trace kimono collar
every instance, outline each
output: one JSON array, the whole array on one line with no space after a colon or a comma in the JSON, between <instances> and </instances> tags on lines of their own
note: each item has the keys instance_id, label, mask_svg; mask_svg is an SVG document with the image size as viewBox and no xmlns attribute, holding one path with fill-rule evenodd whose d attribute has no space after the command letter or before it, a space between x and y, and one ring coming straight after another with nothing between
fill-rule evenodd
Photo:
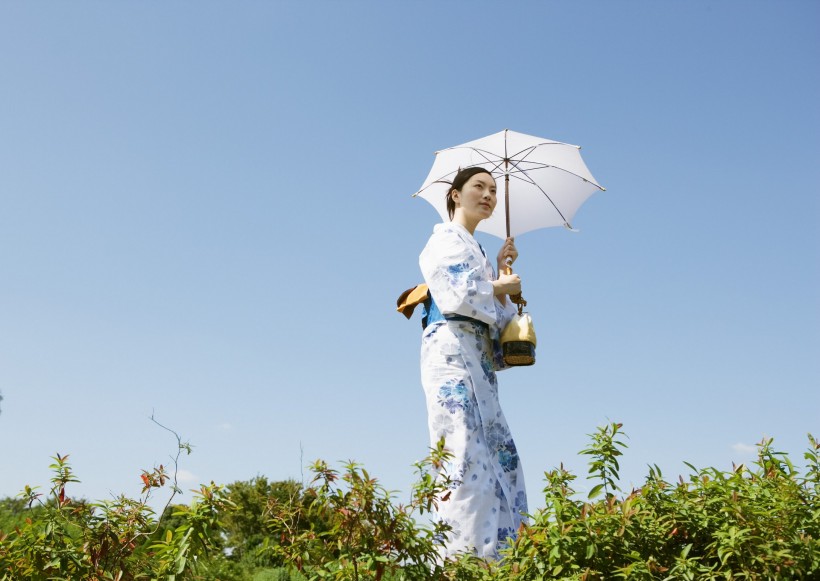
<instances>
[{"instance_id":1,"label":"kimono collar","mask_svg":"<svg viewBox=\"0 0 820 581\"><path fill-rule=\"evenodd\" d=\"M462 225L456 222L451 222L438 223L434 228L435 231L441 231L450 230L458 233L463 236L465 236L469 239L475 241L474 236Z\"/></svg>"},{"instance_id":2,"label":"kimono collar","mask_svg":"<svg viewBox=\"0 0 820 581\"><path fill-rule=\"evenodd\" d=\"M434 226L434 232L438 232L451 231L457 234L469 244L474 244L482 254L485 259L487 258L486 253L481 245L469 231L466 227L456 222L450 221L452 222L444 222Z\"/></svg>"}]
</instances>

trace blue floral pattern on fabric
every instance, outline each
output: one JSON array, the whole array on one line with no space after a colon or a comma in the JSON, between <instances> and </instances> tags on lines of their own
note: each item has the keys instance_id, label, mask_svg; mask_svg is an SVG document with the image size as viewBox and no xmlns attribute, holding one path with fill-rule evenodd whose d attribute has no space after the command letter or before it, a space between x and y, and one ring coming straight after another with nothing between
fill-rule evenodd
<instances>
[{"instance_id":1,"label":"blue floral pattern on fabric","mask_svg":"<svg viewBox=\"0 0 820 581\"><path fill-rule=\"evenodd\" d=\"M494 388L497 384L497 379L496 374L494 370L494 364L491 355L484 351L481 351L481 367L484 373L484 377Z\"/></svg>"},{"instance_id":2,"label":"blue floral pattern on fabric","mask_svg":"<svg viewBox=\"0 0 820 581\"><path fill-rule=\"evenodd\" d=\"M519 460L515 445L513 440L507 440L497 451L500 465L505 472L510 472L517 469Z\"/></svg>"},{"instance_id":3,"label":"blue floral pattern on fabric","mask_svg":"<svg viewBox=\"0 0 820 581\"><path fill-rule=\"evenodd\" d=\"M506 543L510 539L514 539L516 535L515 530L510 527L504 527L498 529L497 534L497 540L501 543Z\"/></svg>"},{"instance_id":4,"label":"blue floral pattern on fabric","mask_svg":"<svg viewBox=\"0 0 820 581\"><path fill-rule=\"evenodd\" d=\"M447 267L447 271L451 278L455 279L460 277L470 270L470 265L466 262L450 265Z\"/></svg>"},{"instance_id":5,"label":"blue floral pattern on fabric","mask_svg":"<svg viewBox=\"0 0 820 581\"><path fill-rule=\"evenodd\" d=\"M469 410L471 403L467 387L463 381L453 379L449 381L439 389L439 403L453 414L457 410Z\"/></svg>"}]
</instances>

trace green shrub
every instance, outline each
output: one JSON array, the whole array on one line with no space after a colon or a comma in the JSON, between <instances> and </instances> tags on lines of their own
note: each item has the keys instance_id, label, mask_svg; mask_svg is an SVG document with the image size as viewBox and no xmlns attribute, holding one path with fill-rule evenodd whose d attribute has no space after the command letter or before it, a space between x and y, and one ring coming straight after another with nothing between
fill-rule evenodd
<instances>
[{"instance_id":1,"label":"green shrub","mask_svg":"<svg viewBox=\"0 0 820 581\"><path fill-rule=\"evenodd\" d=\"M582 453L590 458L588 477L594 484L584 499L572 488L576 477L561 466L545 474L544 506L533 514L501 561L489 563L469 555L442 564L437 556L437 541L448 533L441 524L419 525L415 518L431 513L450 482L438 474L449 457L441 442L417 468L418 479L408 504L399 503L362 467L350 461L340 472L320 461L313 465L314 480L306 487L291 481L271 483L262 477L224 487L214 484L199 487L190 505L169 505L158 520L146 502L152 492L170 485L173 497L179 488L163 466L142 473L144 492L137 500L121 496L113 501L89 502L70 496L69 486L77 481L65 456L56 455L48 494L28 486L18 499L0 499L0 581L83 580L311 581L321 579L390 581L440 579L467 581L557 579L588 581L610 579L651 580L820 579L820 444L810 435L803 476L784 453L774 450L771 438L759 443L757 463L725 471L688 465L691 473L675 482L666 481L657 466L651 467L643 485L627 493L619 488L619 460L625 448L620 423L599 427ZM191 450L177 438L180 451Z\"/></svg>"},{"instance_id":2,"label":"green shrub","mask_svg":"<svg viewBox=\"0 0 820 581\"><path fill-rule=\"evenodd\" d=\"M70 496L69 486L77 481L66 456L57 454L51 467L53 473L49 493L45 495L28 485L19 497L26 509L15 516L13 527L0 532L0 581L90 580L174 579L178 576L191 578L198 569L207 570L210 559L206 558L197 563L198 557L220 556L215 550L219 537L217 514L226 508L220 486L202 486L191 506L178 508L179 525L158 537L159 525L149 504L152 493L168 484L172 490L168 504L179 490L176 484L176 469L170 477L164 466L142 471L143 490L140 497L132 499L123 495L112 501L90 502ZM190 447L175 434L178 445L175 466L182 451L190 452ZM6 501L4 505L19 509L19 504Z\"/></svg>"},{"instance_id":3,"label":"green shrub","mask_svg":"<svg viewBox=\"0 0 820 581\"><path fill-rule=\"evenodd\" d=\"M652 466L643 486L617 498L617 459L625 445L616 439L621 424L610 424L593 433L593 445L582 453L591 456L589 476L597 480L586 501L578 498L571 486L575 476L561 468L546 473L545 507L534 514L531 523L522 527L518 538L499 567L487 569L489 579L575 579L592 580L615 579L814 579L820 577L820 511L817 494L820 475L817 441L809 435L807 476L801 477L785 454L773 450L771 439L760 442L755 470L742 465L726 472L711 468L699 470L689 464L693 474L673 485L663 479L660 469ZM593 502L602 490L606 497ZM469 559L460 567L469 571Z\"/></svg>"},{"instance_id":4,"label":"green shrub","mask_svg":"<svg viewBox=\"0 0 820 581\"><path fill-rule=\"evenodd\" d=\"M254 573L250 581L307 581L306 577L297 571L290 568L280 567L279 568L269 569L263 569Z\"/></svg>"},{"instance_id":5,"label":"green shrub","mask_svg":"<svg viewBox=\"0 0 820 581\"><path fill-rule=\"evenodd\" d=\"M271 498L268 507L267 528L277 542L267 544L265 548L288 563L292 563L310 579L426 580L440 573L440 566L436 563L437 551L436 539L447 532L448 528L439 522L428 527L417 524L413 517L434 511L438 499L452 482L447 478L437 478L436 474L450 457L441 440L428 458L416 465L419 478L408 504L394 504L392 494L383 488L365 469L353 462L346 464L342 474L332 469L324 462L318 461L312 467L315 476L298 503Z\"/></svg>"}]
</instances>

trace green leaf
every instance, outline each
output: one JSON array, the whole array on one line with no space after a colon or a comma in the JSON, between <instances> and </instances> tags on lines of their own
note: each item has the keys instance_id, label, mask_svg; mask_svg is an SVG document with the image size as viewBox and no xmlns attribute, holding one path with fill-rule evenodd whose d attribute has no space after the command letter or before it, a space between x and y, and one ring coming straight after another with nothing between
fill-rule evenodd
<instances>
[{"instance_id":1,"label":"green leaf","mask_svg":"<svg viewBox=\"0 0 820 581\"><path fill-rule=\"evenodd\" d=\"M599 495L603 489L604 488L604 484L598 484L591 489L588 496L588 499L593 499Z\"/></svg>"},{"instance_id":2,"label":"green leaf","mask_svg":"<svg viewBox=\"0 0 820 581\"><path fill-rule=\"evenodd\" d=\"M591 559L596 552L596 546L593 544L588 544L587 546L585 555L587 560Z\"/></svg>"}]
</instances>

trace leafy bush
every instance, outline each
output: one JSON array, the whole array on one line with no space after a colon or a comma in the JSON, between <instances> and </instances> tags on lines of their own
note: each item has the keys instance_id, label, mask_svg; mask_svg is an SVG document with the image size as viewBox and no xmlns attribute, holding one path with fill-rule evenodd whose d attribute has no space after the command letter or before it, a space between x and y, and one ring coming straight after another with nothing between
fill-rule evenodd
<instances>
[{"instance_id":1,"label":"leafy bush","mask_svg":"<svg viewBox=\"0 0 820 581\"><path fill-rule=\"evenodd\" d=\"M172 581L178 574L190 578L198 568L195 558L213 556L216 545L213 540L218 538L216 515L226 507L219 485L203 486L191 506L179 508L180 525L157 538L160 525L148 503L153 492L170 484L171 492L168 505L179 491L176 482L176 469L171 477L163 465L141 473L143 484L142 495L136 499L121 496L112 501L90 502L72 497L67 490L70 484L78 482L68 462L68 457L57 454L51 467L53 474L49 493L45 495L27 485L20 498L26 510L16 515L11 527L0 530L0 577L2 581L23 580L121 580L165 578ZM178 445L177 455L173 459L175 467L182 451L190 452L190 447L175 434ZM20 506L7 500L4 504L15 510ZM5 523L11 520L7 517L0 520Z\"/></svg>"},{"instance_id":2,"label":"leafy bush","mask_svg":"<svg viewBox=\"0 0 820 581\"><path fill-rule=\"evenodd\" d=\"M637 580L820 579L820 444L810 434L804 476L767 438L758 445L758 461L750 467L739 465L727 471L689 466L691 474L670 483L654 465L642 486L627 493L619 489L619 460L625 448L620 424L612 423L591 434L591 443L582 453L590 458L588 477L594 484L585 499L572 488L576 477L561 466L545 474L544 507L533 514L501 561L487 562L469 555L445 563L438 558L437 543L449 532L442 524L419 525L415 518L432 513L450 481L440 473L449 456L442 443L417 465L418 481L407 504L398 503L364 468L350 461L340 472L320 461L313 465L314 480L306 486L290 481L272 483L261 477L223 487L212 483L199 488L191 505L169 505L158 520L147 504L150 493L170 485L172 499L179 488L163 466L142 473L143 496L94 503L70 497L68 486L77 481L65 456L55 456L51 489L45 496L28 486L18 499L0 499L0 580L135 580L139 579L297 581L328 579L385 581L437 579L468 581L557 579L574 580L632 579ZM177 438L180 451L191 450Z\"/></svg>"},{"instance_id":3,"label":"leafy bush","mask_svg":"<svg viewBox=\"0 0 820 581\"><path fill-rule=\"evenodd\" d=\"M666 482L657 466L651 468L643 486L618 499L617 459L625 445L616 439L622 425L613 423L592 434L593 444L581 453L590 455L590 477L598 481L585 501L578 498L571 486L575 477L561 467L546 473L545 507L536 513L498 567L490 568L484 578L511 579L564 579L597 580L617 578L630 579L815 579L820 573L820 508L817 501L820 478L817 441L809 435L810 448L805 457L808 462L807 475L801 478L785 454L773 450L771 438L759 443L756 470L740 465L725 473L712 467L699 470L689 464L693 474L675 484ZM468 558L461 568L475 571L475 564ZM605 498L592 501L604 490Z\"/></svg>"},{"instance_id":4,"label":"leafy bush","mask_svg":"<svg viewBox=\"0 0 820 581\"><path fill-rule=\"evenodd\" d=\"M341 474L320 460L312 466L315 477L298 504L271 497L268 509L266 526L279 542L267 544L264 548L281 557L282 561L294 564L311 579L369 579L424 580L438 575L441 566L437 562L437 539L448 532L448 526L438 522L428 527L418 525L413 517L434 511L438 499L444 494L451 482L447 477L437 478L435 473L439 472L450 457L441 440L428 458L416 465L418 476L409 504L394 504L392 494L386 490L360 466L353 462L348 463ZM313 523L322 523L318 529Z\"/></svg>"}]
</instances>

